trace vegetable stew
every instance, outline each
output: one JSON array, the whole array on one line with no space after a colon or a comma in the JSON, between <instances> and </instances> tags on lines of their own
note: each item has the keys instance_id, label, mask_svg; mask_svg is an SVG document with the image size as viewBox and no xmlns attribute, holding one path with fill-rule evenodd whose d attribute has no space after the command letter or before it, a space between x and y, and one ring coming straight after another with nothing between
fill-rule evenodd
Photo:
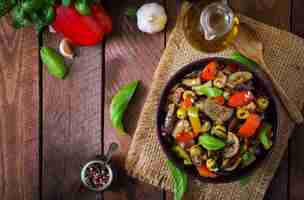
<instances>
[{"instance_id":1,"label":"vegetable stew","mask_svg":"<svg viewBox=\"0 0 304 200\"><path fill-rule=\"evenodd\" d=\"M160 108L162 115L159 127L161 133L162 141L169 150L175 159L183 163L184 168L193 168L198 176L211 178L212 179L222 177L235 172L235 173L251 166L267 153L272 147L274 140L274 136L273 131L276 125L273 115L275 115L273 102L271 98L263 85L255 74L243 67L233 64L228 64L220 59L214 59L194 70L179 77L165 94L164 101Z\"/></svg>"}]
</instances>

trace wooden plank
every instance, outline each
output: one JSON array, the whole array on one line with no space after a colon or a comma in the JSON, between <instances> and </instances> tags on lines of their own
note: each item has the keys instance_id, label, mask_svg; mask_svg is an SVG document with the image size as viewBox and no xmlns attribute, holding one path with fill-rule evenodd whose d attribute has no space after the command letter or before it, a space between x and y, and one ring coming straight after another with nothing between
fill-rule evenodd
<instances>
[{"instance_id":1,"label":"wooden plank","mask_svg":"<svg viewBox=\"0 0 304 200\"><path fill-rule=\"evenodd\" d=\"M20 199L27 200L39 200L39 151L38 112L39 96L38 92L39 74L38 40L34 31L30 29L24 29L16 31L10 24L7 16L0 20L0 114L0 189L1 199L6 200Z\"/></svg>"},{"instance_id":2,"label":"wooden plank","mask_svg":"<svg viewBox=\"0 0 304 200\"><path fill-rule=\"evenodd\" d=\"M290 157L289 170L290 174L289 175L290 179L289 188L290 193L289 194L289 200L300 200L304 199L304 164L302 152L304 151L304 134L303 136L304 129L304 125L297 127L297 128L290 142ZM304 6L304 1L300 0L293 0L292 15L292 32L304 38L304 21L303 23L304 14L303 10Z\"/></svg>"},{"instance_id":3,"label":"wooden plank","mask_svg":"<svg viewBox=\"0 0 304 200\"><path fill-rule=\"evenodd\" d=\"M164 33L152 35L141 33L136 26L136 21L128 18L124 14L125 9L130 6L138 6L148 1L142 1L128 0L124 1L116 0L107 1L107 7L114 19L114 30L112 35L106 43L105 68L106 87L104 112L105 122L104 131L105 151L111 142L117 142L121 144L120 150L114 158L114 164L118 170L119 178L119 183L115 191L104 192L105 199L109 200L120 199L118 200L131 199L143 199L148 200L157 199L161 199L161 194L159 189L130 178L126 176L123 169L126 153L131 140L130 136L119 137L116 131L112 128L109 116L109 108L112 96L116 93L119 88L123 85L134 80L140 80L140 86L137 91L135 96L126 113L125 120L126 129L131 136L134 133L139 115L143 105L151 83L153 73L158 63L164 47Z\"/></svg>"},{"instance_id":4,"label":"wooden plank","mask_svg":"<svg viewBox=\"0 0 304 200\"><path fill-rule=\"evenodd\" d=\"M290 145L289 152L290 159L289 166L289 199L292 200L300 200L304 199L304 190L303 192L304 184L304 168L303 153L304 149L303 145L304 141L304 134L303 136L304 129L304 125L297 127L291 140L289 144Z\"/></svg>"},{"instance_id":5,"label":"wooden plank","mask_svg":"<svg viewBox=\"0 0 304 200\"><path fill-rule=\"evenodd\" d=\"M290 11L291 5L291 1L279 0L249 0L245 1L241 0L232 0L234 1L229 1L236 12L241 12L241 13L258 20L273 26L287 30L291 29L290 28L290 18L291 14Z\"/></svg>"},{"instance_id":6,"label":"wooden plank","mask_svg":"<svg viewBox=\"0 0 304 200\"><path fill-rule=\"evenodd\" d=\"M258 0L260 1L254 0L249 0L245 1L239 0L231 1L232 6L236 11L240 11L243 14L256 19L263 22L277 27L282 29L289 30L290 28L290 19L291 13L290 15L291 2L282 0ZM278 170L265 197L265 199L275 199L279 200L282 199L286 200L288 195L288 156L284 156L286 157L282 160L281 165Z\"/></svg>"},{"instance_id":7,"label":"wooden plank","mask_svg":"<svg viewBox=\"0 0 304 200\"><path fill-rule=\"evenodd\" d=\"M78 48L78 57L69 63L70 67L70 72L65 80L60 80L50 76L44 65L43 82L43 200L66 199L92 199L95 194L87 192L80 194L77 191L80 181L80 172L81 168L86 162L94 157L101 152L102 146L101 121L101 90L102 49L102 45L90 47L82 47ZM59 44L59 36L52 34L46 34L44 40L44 46L58 48Z\"/></svg>"}]
</instances>

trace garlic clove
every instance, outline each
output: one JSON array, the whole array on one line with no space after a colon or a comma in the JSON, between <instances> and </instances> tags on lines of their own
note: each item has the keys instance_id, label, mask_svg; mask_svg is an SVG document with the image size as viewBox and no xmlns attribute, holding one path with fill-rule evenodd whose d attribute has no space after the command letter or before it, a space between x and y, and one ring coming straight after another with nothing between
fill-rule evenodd
<instances>
[{"instance_id":1,"label":"garlic clove","mask_svg":"<svg viewBox=\"0 0 304 200\"><path fill-rule=\"evenodd\" d=\"M64 38L64 40L63 38L60 42L59 49L59 51L63 56L67 58L72 59L74 58L74 54L73 49L71 45L68 40Z\"/></svg>"},{"instance_id":2,"label":"garlic clove","mask_svg":"<svg viewBox=\"0 0 304 200\"><path fill-rule=\"evenodd\" d=\"M49 25L48 28L50 33L56 33L56 30L51 26L53 25Z\"/></svg>"}]
</instances>

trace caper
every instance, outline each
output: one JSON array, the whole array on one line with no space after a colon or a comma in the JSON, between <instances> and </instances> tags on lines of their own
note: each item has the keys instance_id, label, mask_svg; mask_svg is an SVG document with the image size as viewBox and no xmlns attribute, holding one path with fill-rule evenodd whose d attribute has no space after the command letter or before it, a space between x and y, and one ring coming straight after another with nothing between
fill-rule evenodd
<instances>
[{"instance_id":1,"label":"caper","mask_svg":"<svg viewBox=\"0 0 304 200\"><path fill-rule=\"evenodd\" d=\"M194 92L190 90L185 90L187 91L184 91L182 96L184 100L185 99L187 98L191 98L195 97L195 93Z\"/></svg>"},{"instance_id":2,"label":"caper","mask_svg":"<svg viewBox=\"0 0 304 200\"><path fill-rule=\"evenodd\" d=\"M205 121L202 126L202 132L208 132L209 131L211 127L211 123L209 121Z\"/></svg>"},{"instance_id":3,"label":"caper","mask_svg":"<svg viewBox=\"0 0 304 200\"><path fill-rule=\"evenodd\" d=\"M185 108L181 107L179 108L178 109L176 113L177 117L177 118L181 119L185 119L187 115L187 112Z\"/></svg>"},{"instance_id":4,"label":"caper","mask_svg":"<svg viewBox=\"0 0 304 200\"><path fill-rule=\"evenodd\" d=\"M207 168L211 171L218 171L218 167L217 163L215 159L209 158L206 162L206 164Z\"/></svg>"},{"instance_id":5,"label":"caper","mask_svg":"<svg viewBox=\"0 0 304 200\"><path fill-rule=\"evenodd\" d=\"M221 138L225 138L223 139L227 138L227 136L226 131L227 131L225 126L223 125L219 125L219 124L215 126L211 129L211 134L215 135Z\"/></svg>"},{"instance_id":6,"label":"caper","mask_svg":"<svg viewBox=\"0 0 304 200\"><path fill-rule=\"evenodd\" d=\"M266 110L269 105L269 100L267 98L263 97L259 97L256 102L259 109L259 110L263 111Z\"/></svg>"},{"instance_id":7,"label":"caper","mask_svg":"<svg viewBox=\"0 0 304 200\"><path fill-rule=\"evenodd\" d=\"M242 108L238 108L236 112L237 118L240 119L247 119L249 117L250 113L247 109Z\"/></svg>"},{"instance_id":8,"label":"caper","mask_svg":"<svg viewBox=\"0 0 304 200\"><path fill-rule=\"evenodd\" d=\"M203 153L203 152L202 148L198 145L195 145L190 148L190 153L191 157L196 156L202 155Z\"/></svg>"}]
</instances>

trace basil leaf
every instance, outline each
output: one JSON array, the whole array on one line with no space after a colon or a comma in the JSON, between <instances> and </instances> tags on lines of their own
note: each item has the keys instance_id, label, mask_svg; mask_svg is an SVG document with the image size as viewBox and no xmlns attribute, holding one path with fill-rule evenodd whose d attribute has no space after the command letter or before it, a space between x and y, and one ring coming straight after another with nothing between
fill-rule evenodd
<instances>
[{"instance_id":1,"label":"basil leaf","mask_svg":"<svg viewBox=\"0 0 304 200\"><path fill-rule=\"evenodd\" d=\"M249 185L249 181L250 182L252 177L250 176L243 176L242 178L241 176L239 183L241 187L243 187L247 185L248 183Z\"/></svg>"},{"instance_id":2,"label":"basil leaf","mask_svg":"<svg viewBox=\"0 0 304 200\"><path fill-rule=\"evenodd\" d=\"M170 171L174 181L174 185L173 189L174 193L174 200L181 200L184 194L187 190L188 184L188 178L186 174L184 172L177 168L175 166L171 161L167 160L166 163L169 168Z\"/></svg>"},{"instance_id":3,"label":"basil leaf","mask_svg":"<svg viewBox=\"0 0 304 200\"><path fill-rule=\"evenodd\" d=\"M114 97L112 99L110 107L110 115L112 123L112 126L118 130L121 135L125 135L125 131L123 123L123 117L128 105L132 98L139 83L139 81L134 81L121 87Z\"/></svg>"},{"instance_id":4,"label":"basil leaf","mask_svg":"<svg viewBox=\"0 0 304 200\"><path fill-rule=\"evenodd\" d=\"M239 62L244 65L245 65L249 68L253 70L257 67L255 66L258 66L258 64L252 60L246 57L239 52L234 52L231 56L231 58Z\"/></svg>"}]
</instances>

